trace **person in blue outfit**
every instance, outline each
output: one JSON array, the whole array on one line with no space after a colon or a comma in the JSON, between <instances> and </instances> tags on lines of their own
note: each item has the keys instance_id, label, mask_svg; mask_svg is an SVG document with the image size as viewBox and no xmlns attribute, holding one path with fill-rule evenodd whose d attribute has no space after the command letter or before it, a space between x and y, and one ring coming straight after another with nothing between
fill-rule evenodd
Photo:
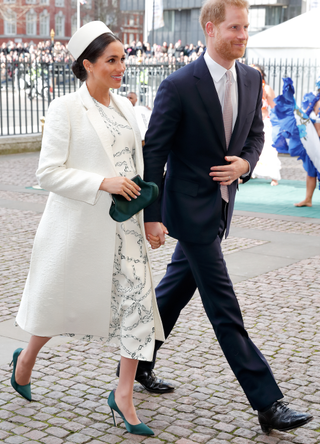
<instances>
[{"instance_id":1,"label":"person in blue outfit","mask_svg":"<svg viewBox=\"0 0 320 444\"><path fill-rule=\"evenodd\" d=\"M190 300L198 286L204 308L227 360L254 410L258 410L258 417L262 430L267 434L273 429L285 431L301 426L312 420L312 415L291 410L285 403L278 401L284 397L265 358L251 340L244 326L240 309L221 249L221 240L229 232L238 180L241 176L247 182L257 162L264 143L263 124L261 111L262 95L262 80L259 71L235 61L243 56L248 38L248 14L249 2L244 0L207 0L202 7L200 21L206 36L207 52L193 63L184 67L172 74L162 82L157 94L144 148L145 180L156 182L160 189L160 198L145 210L145 225L147 238L152 239L159 237L159 243L164 244L164 223L172 237L176 238L178 242L165 276L156 289L157 300L166 338L170 333L182 310ZM174 388L157 378L153 372L155 357L152 363L139 362L135 379L151 392L163 393ZM156 351L162 343L156 342ZM166 177L163 172L167 163Z\"/></svg>"},{"instance_id":2,"label":"person in blue outfit","mask_svg":"<svg viewBox=\"0 0 320 444\"><path fill-rule=\"evenodd\" d=\"M296 103L294 95L295 92L292 79L288 77L283 79L283 94L279 96L275 99L275 106L271 113L271 120L273 127L273 138L274 142L273 146L281 153L288 153L292 156L298 156L303 162L303 166L307 174L306 183L306 197L300 202L294 205L298 207L312 207L312 199L317 183L317 178L320 182L320 80L320 76L316 83L316 91L306 94L303 99L302 106L299 108Z\"/></svg>"}]
</instances>

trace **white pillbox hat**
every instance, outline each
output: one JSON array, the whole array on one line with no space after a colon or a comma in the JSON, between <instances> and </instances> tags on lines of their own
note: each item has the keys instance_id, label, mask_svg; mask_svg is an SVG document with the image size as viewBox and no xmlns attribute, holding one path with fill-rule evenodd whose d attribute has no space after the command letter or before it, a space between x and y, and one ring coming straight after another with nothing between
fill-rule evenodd
<instances>
[{"instance_id":1,"label":"white pillbox hat","mask_svg":"<svg viewBox=\"0 0 320 444\"><path fill-rule=\"evenodd\" d=\"M76 60L94 40L101 35L105 33L113 33L103 22L99 21L93 21L86 24L79 29L75 33L70 40L67 46L69 51Z\"/></svg>"}]
</instances>

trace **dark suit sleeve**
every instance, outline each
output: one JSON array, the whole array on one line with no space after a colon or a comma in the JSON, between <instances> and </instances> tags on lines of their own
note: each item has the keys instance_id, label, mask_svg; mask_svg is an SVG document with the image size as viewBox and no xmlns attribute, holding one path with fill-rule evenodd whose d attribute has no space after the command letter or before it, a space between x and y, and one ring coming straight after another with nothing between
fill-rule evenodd
<instances>
[{"instance_id":1,"label":"dark suit sleeve","mask_svg":"<svg viewBox=\"0 0 320 444\"><path fill-rule=\"evenodd\" d=\"M169 153L174 142L176 132L180 122L182 112L181 101L175 85L170 79L165 79L161 84L157 93L153 111L145 138L144 155L144 180L154 182L158 185L160 192L159 197L156 202L145 209L144 216L145 222L161 222L161 202L163 186L164 167L165 167Z\"/></svg>"},{"instance_id":2,"label":"dark suit sleeve","mask_svg":"<svg viewBox=\"0 0 320 444\"><path fill-rule=\"evenodd\" d=\"M259 87L257 97L256 108L253 117L252 124L240 157L248 161L251 167L250 171L250 175L243 177L243 181L245 182L249 180L254 169L258 161L264 145L264 136L262 114L261 107L262 109L262 81L260 73L256 71L259 76Z\"/></svg>"}]
</instances>

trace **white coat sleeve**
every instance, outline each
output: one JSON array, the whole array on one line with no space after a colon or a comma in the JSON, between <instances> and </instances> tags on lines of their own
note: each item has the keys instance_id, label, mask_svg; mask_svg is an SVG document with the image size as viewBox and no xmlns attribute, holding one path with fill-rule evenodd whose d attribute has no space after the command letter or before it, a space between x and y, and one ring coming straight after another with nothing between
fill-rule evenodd
<instances>
[{"instance_id":1,"label":"white coat sleeve","mask_svg":"<svg viewBox=\"0 0 320 444\"><path fill-rule=\"evenodd\" d=\"M94 205L97 201L101 192L99 188L104 177L98 174L67 167L69 152L71 132L71 125L67 105L64 100L57 99L52 102L47 113L43 136L39 165L36 175L40 186L44 189L65 197L85 202L89 204Z\"/></svg>"}]
</instances>

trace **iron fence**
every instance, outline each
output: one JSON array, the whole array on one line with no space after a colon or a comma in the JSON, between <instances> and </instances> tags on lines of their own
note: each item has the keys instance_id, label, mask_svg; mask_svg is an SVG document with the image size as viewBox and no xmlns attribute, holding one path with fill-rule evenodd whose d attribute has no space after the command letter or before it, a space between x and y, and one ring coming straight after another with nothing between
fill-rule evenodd
<instances>
[{"instance_id":1,"label":"iron fence","mask_svg":"<svg viewBox=\"0 0 320 444\"><path fill-rule=\"evenodd\" d=\"M250 59L245 62L248 64L258 64L263 67L266 77L266 81L272 88L277 96L282 93L282 88L283 84L282 79L289 76L293 81L295 92L295 96L297 104L300 105L305 94L315 90L316 79L320 74L320 60L314 59L316 60L307 59L309 60L290 60L286 59L282 60L262 59Z\"/></svg>"},{"instance_id":2,"label":"iron fence","mask_svg":"<svg viewBox=\"0 0 320 444\"><path fill-rule=\"evenodd\" d=\"M40 119L45 115L51 101L55 98L77 90L80 86L80 82L75 77L71 69L71 63L57 63L33 62L11 63L7 61L1 64L0 77L0 135L15 135L37 133L41 132L41 126ZM282 92L282 77L292 77L296 91L296 100L299 105L305 93L314 90L316 79L320 73L320 60L277 61L253 59L244 62L258 64L264 68L267 82L274 89L276 96ZM113 92L126 96L131 90L137 93L139 104L153 107L154 99L160 83L175 70L181 68L184 64L163 65L128 65L123 80L121 88Z\"/></svg>"}]
</instances>

